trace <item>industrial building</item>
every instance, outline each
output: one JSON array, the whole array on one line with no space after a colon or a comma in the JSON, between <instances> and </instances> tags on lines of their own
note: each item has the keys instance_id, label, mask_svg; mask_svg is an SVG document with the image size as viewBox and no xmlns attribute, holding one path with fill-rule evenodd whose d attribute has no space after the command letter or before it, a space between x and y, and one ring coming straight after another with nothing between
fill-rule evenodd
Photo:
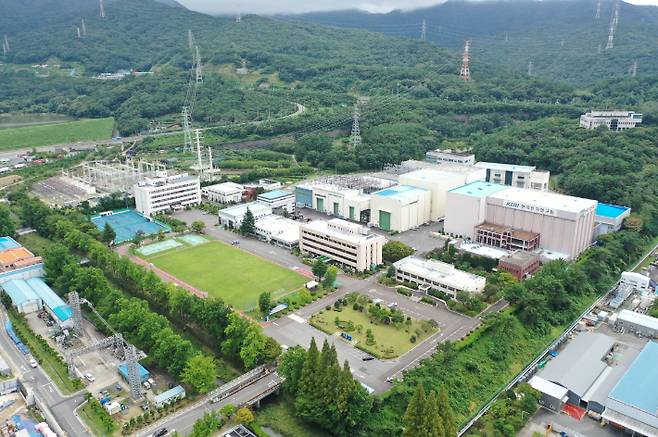
<instances>
[{"instance_id":1,"label":"industrial building","mask_svg":"<svg viewBox=\"0 0 658 437\"><path fill-rule=\"evenodd\" d=\"M351 268L357 271L364 271L382 263L382 249L386 241L384 237L371 232L367 227L335 218L327 221L316 220L300 226L299 248L302 253L326 257L337 263Z\"/></svg>"},{"instance_id":2,"label":"industrial building","mask_svg":"<svg viewBox=\"0 0 658 437\"><path fill-rule=\"evenodd\" d=\"M250 183L244 184L245 188L253 188L255 189L260 188L266 192L269 191L276 190L282 188L282 183L275 180L269 179L261 179L256 183Z\"/></svg>"},{"instance_id":3,"label":"industrial building","mask_svg":"<svg viewBox=\"0 0 658 437\"><path fill-rule=\"evenodd\" d=\"M18 247L13 247L2 250L0 248L0 273L8 272L39 264L42 263L42 258L34 255L33 253L18 244ZM2 237L8 239L9 237Z\"/></svg>"},{"instance_id":4,"label":"industrial building","mask_svg":"<svg viewBox=\"0 0 658 437\"><path fill-rule=\"evenodd\" d=\"M225 182L223 183L208 186L201 188L202 196L211 202L226 204L231 203L241 203L244 190L244 186L231 182Z\"/></svg>"},{"instance_id":5,"label":"industrial building","mask_svg":"<svg viewBox=\"0 0 658 437\"><path fill-rule=\"evenodd\" d=\"M607 233L619 231L623 223L624 219L630 215L631 209L627 207L602 203L598 203L595 213L594 224L595 222L594 238Z\"/></svg>"},{"instance_id":6,"label":"industrial building","mask_svg":"<svg viewBox=\"0 0 658 437\"><path fill-rule=\"evenodd\" d=\"M136 209L146 216L149 216L173 209L181 208L191 205L198 205L201 201L201 191L199 178L184 174L170 176L165 176L153 178L146 178L134 186L134 192L136 205Z\"/></svg>"},{"instance_id":7,"label":"industrial building","mask_svg":"<svg viewBox=\"0 0 658 437\"><path fill-rule=\"evenodd\" d=\"M645 292L651 292L655 291L655 287L656 286L652 287L652 279L648 276L635 272L622 272L621 277L621 284L625 284L629 285L634 289L638 291Z\"/></svg>"},{"instance_id":8,"label":"industrial building","mask_svg":"<svg viewBox=\"0 0 658 437\"><path fill-rule=\"evenodd\" d=\"M583 114L580 118L580 127L587 129L595 129L599 127L604 126L613 131L621 131L634 128L639 124L642 123L642 114L631 111L609 110L605 110L603 111L594 111Z\"/></svg>"},{"instance_id":9,"label":"industrial building","mask_svg":"<svg viewBox=\"0 0 658 437\"><path fill-rule=\"evenodd\" d=\"M231 228L236 228L240 227L248 209L253 214L255 221L261 218L272 214L271 208L267 205L257 202L249 202L251 203L242 204L219 210L219 221L221 225Z\"/></svg>"},{"instance_id":10,"label":"industrial building","mask_svg":"<svg viewBox=\"0 0 658 437\"><path fill-rule=\"evenodd\" d=\"M128 159L124 162L117 162L97 161L85 162L74 168L69 171L63 170L62 175L67 181L76 181L78 187L93 187L94 189L107 194L119 192L130 194L134 194L134 187L147 178L159 178L167 174L166 167L160 163L153 163L140 160L136 161Z\"/></svg>"},{"instance_id":11,"label":"industrial building","mask_svg":"<svg viewBox=\"0 0 658 437\"><path fill-rule=\"evenodd\" d=\"M150 372L144 367L139 363L137 363L137 366L140 379L140 382L146 382L150 376ZM117 367L118 372L123 379L127 382L129 382L128 370L128 366L125 362Z\"/></svg>"},{"instance_id":12,"label":"industrial building","mask_svg":"<svg viewBox=\"0 0 658 437\"><path fill-rule=\"evenodd\" d=\"M536 167L519 165L484 162L478 162L474 166L486 170L484 181L487 182L521 188L531 189L543 191L547 191L549 186L550 172L536 169Z\"/></svg>"},{"instance_id":13,"label":"industrial building","mask_svg":"<svg viewBox=\"0 0 658 437\"><path fill-rule=\"evenodd\" d=\"M0 285L2 289L10 298L14 306L19 313L26 314L32 313L38 311L42 308L42 302L38 295L29 287L25 281L17 280L9 280Z\"/></svg>"},{"instance_id":14,"label":"industrial building","mask_svg":"<svg viewBox=\"0 0 658 437\"><path fill-rule=\"evenodd\" d=\"M182 386L178 385L160 394L156 395L154 399L154 403L157 408L161 408L167 405L175 402L182 399L186 396L186 392Z\"/></svg>"},{"instance_id":15,"label":"industrial building","mask_svg":"<svg viewBox=\"0 0 658 437\"><path fill-rule=\"evenodd\" d=\"M466 272L455 268L454 265L431 259L422 259L411 256L398 261L393 264L396 271L396 280L403 282L410 282L418 285L420 290L427 291L434 289L444 292L454 298L458 292L476 293L480 293L484 290L486 283L486 278Z\"/></svg>"},{"instance_id":16,"label":"industrial building","mask_svg":"<svg viewBox=\"0 0 658 437\"><path fill-rule=\"evenodd\" d=\"M658 319L645 314L644 314L624 309L617 314L616 318L612 318L610 322L614 324L615 327L620 328L624 328L629 332L634 333L651 338L658 338Z\"/></svg>"},{"instance_id":17,"label":"industrial building","mask_svg":"<svg viewBox=\"0 0 658 437\"><path fill-rule=\"evenodd\" d=\"M274 214L292 214L295 209L295 196L292 192L281 190L274 190L257 195L257 201L266 205L269 206Z\"/></svg>"},{"instance_id":18,"label":"industrial building","mask_svg":"<svg viewBox=\"0 0 658 437\"><path fill-rule=\"evenodd\" d=\"M425 153L425 160L433 163L448 164L471 165L475 164L475 155L471 152L454 151L450 149L436 149Z\"/></svg>"},{"instance_id":19,"label":"industrial building","mask_svg":"<svg viewBox=\"0 0 658 437\"><path fill-rule=\"evenodd\" d=\"M408 185L399 185L376 192L371 195L371 223L383 230L388 231L403 232L429 222L431 218L431 200L432 192L426 189Z\"/></svg>"},{"instance_id":20,"label":"industrial building","mask_svg":"<svg viewBox=\"0 0 658 437\"><path fill-rule=\"evenodd\" d=\"M29 313L37 311L44 308L60 327L67 328L72 326L72 308L67 304L40 278L31 278L26 280L18 279L14 279L4 282L0 286L12 300L12 302L19 312L25 313Z\"/></svg>"},{"instance_id":21,"label":"industrial building","mask_svg":"<svg viewBox=\"0 0 658 437\"><path fill-rule=\"evenodd\" d=\"M498 268L506 271L519 280L524 280L538 271L539 271L541 265L539 256L535 254L523 251L517 251L509 255L500 258Z\"/></svg>"},{"instance_id":22,"label":"industrial building","mask_svg":"<svg viewBox=\"0 0 658 437\"><path fill-rule=\"evenodd\" d=\"M533 232L527 232L505 226L485 222L475 227L475 240L477 243L500 248L511 251L518 250L530 251L539 248L540 234Z\"/></svg>"},{"instance_id":23,"label":"industrial building","mask_svg":"<svg viewBox=\"0 0 658 437\"><path fill-rule=\"evenodd\" d=\"M487 196L508 188L503 185L499 185L486 182L475 182L450 190L447 194L447 205L444 226L444 232L457 237L475 240L475 227L483 223L486 217L486 202Z\"/></svg>"},{"instance_id":24,"label":"industrial building","mask_svg":"<svg viewBox=\"0 0 658 437\"><path fill-rule=\"evenodd\" d=\"M276 215L267 215L255 221L255 232L258 237L264 241L289 249L298 246L300 235L300 229L301 223L291 219Z\"/></svg>"},{"instance_id":25,"label":"industrial building","mask_svg":"<svg viewBox=\"0 0 658 437\"><path fill-rule=\"evenodd\" d=\"M403 174L399 176L399 184L423 188L430 191L431 195L431 203L430 220L437 220L445 216L447 192L450 190L469 183L482 180L484 176L484 170L475 167L459 166L451 165L453 166L445 166L440 169L422 169Z\"/></svg>"}]
</instances>

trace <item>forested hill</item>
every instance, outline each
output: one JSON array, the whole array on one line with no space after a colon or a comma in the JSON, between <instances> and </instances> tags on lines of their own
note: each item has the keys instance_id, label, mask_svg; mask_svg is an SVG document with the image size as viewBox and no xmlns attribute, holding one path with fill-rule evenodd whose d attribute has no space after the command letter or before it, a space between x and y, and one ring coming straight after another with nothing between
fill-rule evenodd
<instances>
[{"instance_id":1,"label":"forested hill","mask_svg":"<svg viewBox=\"0 0 658 437\"><path fill-rule=\"evenodd\" d=\"M428 41L461 51L465 39L472 39L472 58L508 66L518 71L527 73L529 62L532 62L532 73L539 76L582 84L615 76L627 76L634 61L638 62L637 75L658 75L658 45L655 40L658 33L658 7L638 6L607 0L601 1L600 18L596 19L597 0L561 0L538 2L534 1L514 0L480 2L450 1L434 7L405 12L397 11L386 14L370 14L363 12L347 11L309 14L287 17L292 20L311 21L333 26L362 28L391 35L420 38L422 21L426 20ZM619 6L619 18L612 49L606 50L609 27L617 2Z\"/></svg>"}]
</instances>

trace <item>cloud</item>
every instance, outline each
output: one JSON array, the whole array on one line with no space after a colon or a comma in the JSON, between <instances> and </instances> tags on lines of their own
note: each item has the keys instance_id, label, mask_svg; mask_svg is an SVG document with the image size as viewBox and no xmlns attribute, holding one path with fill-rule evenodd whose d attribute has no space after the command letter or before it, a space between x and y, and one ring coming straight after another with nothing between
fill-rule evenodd
<instances>
[{"instance_id":1,"label":"cloud","mask_svg":"<svg viewBox=\"0 0 658 437\"><path fill-rule=\"evenodd\" d=\"M300 13L335 10L358 9L376 13L385 13L395 9L411 10L441 3L445 0L177 0L183 5L190 9L201 12L215 14L253 13L257 14Z\"/></svg>"}]
</instances>

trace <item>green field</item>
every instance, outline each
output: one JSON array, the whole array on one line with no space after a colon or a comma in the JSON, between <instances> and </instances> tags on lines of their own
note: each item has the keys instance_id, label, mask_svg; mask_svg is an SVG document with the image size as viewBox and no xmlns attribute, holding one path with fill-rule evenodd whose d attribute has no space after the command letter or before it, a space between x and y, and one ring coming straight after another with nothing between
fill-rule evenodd
<instances>
[{"instance_id":1,"label":"green field","mask_svg":"<svg viewBox=\"0 0 658 437\"><path fill-rule=\"evenodd\" d=\"M303 286L309 279L292 271L228 245L217 241L213 241L199 246L176 249L146 258L155 265L198 289L208 292L210 296L220 297L226 302L238 308L246 310L256 307L259 294L266 291L271 292L274 298L284 295Z\"/></svg>"},{"instance_id":2,"label":"green field","mask_svg":"<svg viewBox=\"0 0 658 437\"><path fill-rule=\"evenodd\" d=\"M0 150L6 150L29 147L34 147L83 141L105 139L110 139L114 122L113 118L105 118L101 119L86 119L56 124L0 129Z\"/></svg>"}]
</instances>

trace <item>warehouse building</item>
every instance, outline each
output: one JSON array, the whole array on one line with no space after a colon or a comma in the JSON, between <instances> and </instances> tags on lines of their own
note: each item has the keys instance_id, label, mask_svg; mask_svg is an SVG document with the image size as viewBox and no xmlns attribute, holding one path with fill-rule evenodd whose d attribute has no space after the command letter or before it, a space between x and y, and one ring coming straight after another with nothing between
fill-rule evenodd
<instances>
[{"instance_id":1,"label":"warehouse building","mask_svg":"<svg viewBox=\"0 0 658 437\"><path fill-rule=\"evenodd\" d=\"M422 259L411 256L398 261L393 264L396 270L396 280L403 282L410 282L418 285L420 290L428 291L433 289L441 291L455 298L458 292L477 293L483 292L486 284L486 278L457 269L453 265L439 261L430 259Z\"/></svg>"},{"instance_id":2,"label":"warehouse building","mask_svg":"<svg viewBox=\"0 0 658 437\"><path fill-rule=\"evenodd\" d=\"M257 201L270 207L273 214L292 214L295 209L295 195L291 192L280 190L275 190L257 195Z\"/></svg>"},{"instance_id":3,"label":"warehouse building","mask_svg":"<svg viewBox=\"0 0 658 437\"><path fill-rule=\"evenodd\" d=\"M454 151L450 149L436 149L425 153L425 160L429 162L442 164L475 165L475 155L471 152Z\"/></svg>"},{"instance_id":4,"label":"warehouse building","mask_svg":"<svg viewBox=\"0 0 658 437\"><path fill-rule=\"evenodd\" d=\"M255 221L255 234L262 240L289 249L298 246L300 235L300 229L301 223L297 221L276 215L267 215Z\"/></svg>"},{"instance_id":5,"label":"warehouse building","mask_svg":"<svg viewBox=\"0 0 658 437\"><path fill-rule=\"evenodd\" d=\"M617 328L624 328L629 332L634 333L651 338L658 338L658 319L645 314L638 313L630 310L623 309L618 314L614 323Z\"/></svg>"},{"instance_id":6,"label":"warehouse building","mask_svg":"<svg viewBox=\"0 0 658 437\"><path fill-rule=\"evenodd\" d=\"M14 279L4 282L1 286L10 297L13 304L19 312L26 313L30 313L44 308L60 327L67 328L72 326L72 309L40 278L31 278L26 280L18 279Z\"/></svg>"},{"instance_id":7,"label":"warehouse building","mask_svg":"<svg viewBox=\"0 0 658 437\"><path fill-rule=\"evenodd\" d=\"M523 251L517 251L501 258L498 265L499 269L505 270L520 281L525 279L539 271L541 265L539 256L538 255Z\"/></svg>"},{"instance_id":8,"label":"warehouse building","mask_svg":"<svg viewBox=\"0 0 658 437\"><path fill-rule=\"evenodd\" d=\"M370 203L371 205L371 223L383 230L390 231L403 232L429 222L431 218L431 191L426 189L407 185L398 185L372 194Z\"/></svg>"},{"instance_id":9,"label":"warehouse building","mask_svg":"<svg viewBox=\"0 0 658 437\"><path fill-rule=\"evenodd\" d=\"M242 204L219 210L219 218L220 224L229 228L236 228L240 227L248 209L253 214L255 221L265 216L273 214L271 208L267 205L257 202L249 202L251 203Z\"/></svg>"},{"instance_id":10,"label":"warehouse building","mask_svg":"<svg viewBox=\"0 0 658 437\"><path fill-rule=\"evenodd\" d=\"M639 124L642 123L642 114L631 111L623 111L613 110L611 111L594 111L581 115L580 120L580 127L587 129L595 129L599 127L604 126L613 131L621 131L634 128Z\"/></svg>"},{"instance_id":11,"label":"warehouse building","mask_svg":"<svg viewBox=\"0 0 658 437\"><path fill-rule=\"evenodd\" d=\"M598 203L595 213L594 223L595 222L594 238L596 239L599 236L607 233L619 231L623 223L624 219L630 215L631 209L627 207L602 203Z\"/></svg>"},{"instance_id":12,"label":"warehouse building","mask_svg":"<svg viewBox=\"0 0 658 437\"><path fill-rule=\"evenodd\" d=\"M138 373L140 378L140 382L146 382L150 376L150 372L144 367L139 363L137 363ZM117 369L119 374L124 380L124 381L129 382L128 369L128 365L125 363L119 365Z\"/></svg>"},{"instance_id":13,"label":"warehouse building","mask_svg":"<svg viewBox=\"0 0 658 437\"><path fill-rule=\"evenodd\" d=\"M39 311L42 307L42 302L39 297L25 281L19 280L10 280L1 284L0 286L11 299L13 305L19 313L27 314Z\"/></svg>"},{"instance_id":14,"label":"warehouse building","mask_svg":"<svg viewBox=\"0 0 658 437\"><path fill-rule=\"evenodd\" d=\"M299 248L302 253L326 257L341 265L351 268L357 271L364 271L372 268L382 263L382 249L386 241L384 237L373 233L365 226L335 218L327 221L316 220L300 226Z\"/></svg>"},{"instance_id":15,"label":"warehouse building","mask_svg":"<svg viewBox=\"0 0 658 437\"><path fill-rule=\"evenodd\" d=\"M430 191L431 195L431 203L430 220L437 220L445 216L447 193L450 190L469 183L484 179L484 170L473 167L451 165L447 165L437 169L422 169L403 174L399 176L399 184L423 188Z\"/></svg>"},{"instance_id":16,"label":"warehouse building","mask_svg":"<svg viewBox=\"0 0 658 437\"><path fill-rule=\"evenodd\" d=\"M167 405L175 402L182 399L186 396L186 392L182 386L178 385L160 394L156 395L154 399L154 403L157 408L162 408Z\"/></svg>"},{"instance_id":17,"label":"warehouse building","mask_svg":"<svg viewBox=\"0 0 658 437\"><path fill-rule=\"evenodd\" d=\"M144 215L149 217L154 214L156 214L174 209L179 209L189 205L196 205L201 203L201 191L199 178L190 176L185 174L170 176L165 176L154 178L146 178L134 186L136 209Z\"/></svg>"},{"instance_id":18,"label":"warehouse building","mask_svg":"<svg viewBox=\"0 0 658 437\"><path fill-rule=\"evenodd\" d=\"M211 202L226 204L231 203L241 203L244 190L244 186L231 182L225 182L223 183L207 186L202 188L202 196Z\"/></svg>"},{"instance_id":19,"label":"warehouse building","mask_svg":"<svg viewBox=\"0 0 658 437\"><path fill-rule=\"evenodd\" d=\"M536 167L519 165L484 162L478 162L474 166L486 170L484 181L492 183L510 186L518 188L535 189L533 190L547 191L549 186L550 172L536 169Z\"/></svg>"},{"instance_id":20,"label":"warehouse building","mask_svg":"<svg viewBox=\"0 0 658 437\"><path fill-rule=\"evenodd\" d=\"M634 289L643 292L648 292L653 291L651 286L652 282L651 278L640 273L634 272L622 272L620 281L622 285L623 284L629 285Z\"/></svg>"},{"instance_id":21,"label":"warehouse building","mask_svg":"<svg viewBox=\"0 0 658 437\"><path fill-rule=\"evenodd\" d=\"M444 231L449 234L455 236L475 240L475 235L474 231L476 227L484 222L486 217L485 213L487 196L509 188L503 185L488 183L489 182L478 181L450 190L447 194L447 205L444 226Z\"/></svg>"}]
</instances>

